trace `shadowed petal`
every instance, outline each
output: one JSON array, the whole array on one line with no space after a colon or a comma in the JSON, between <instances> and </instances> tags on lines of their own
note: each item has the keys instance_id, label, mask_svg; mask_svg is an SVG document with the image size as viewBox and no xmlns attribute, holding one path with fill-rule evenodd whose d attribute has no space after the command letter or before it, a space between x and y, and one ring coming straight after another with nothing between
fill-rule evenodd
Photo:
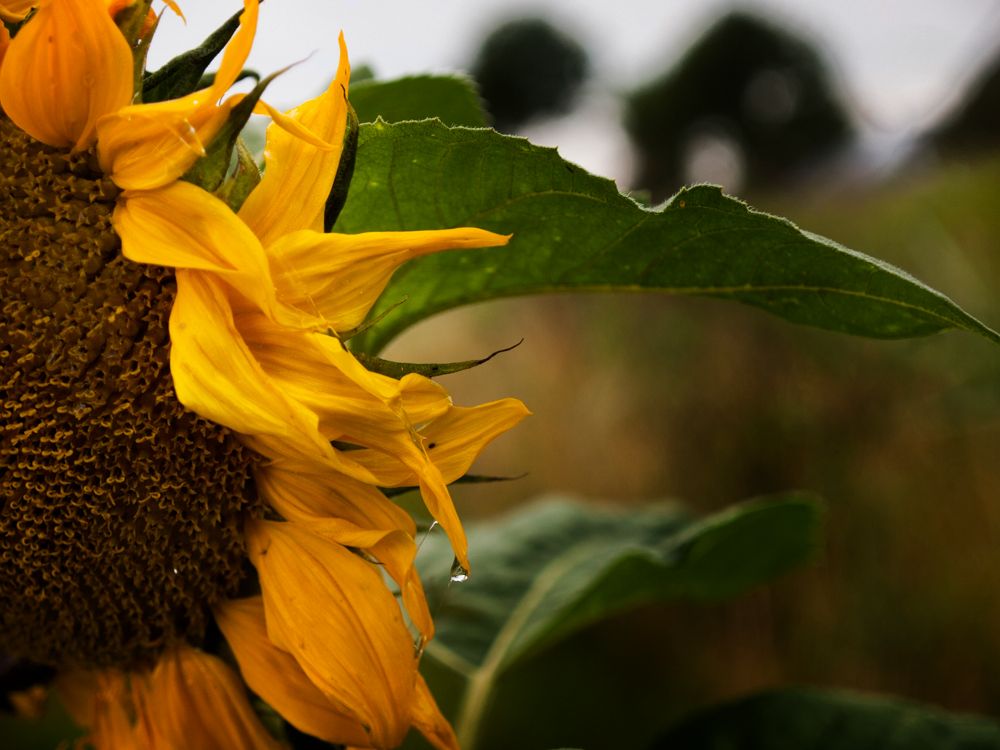
<instances>
[{"instance_id":1,"label":"shadowed petal","mask_svg":"<svg viewBox=\"0 0 1000 750\"><path fill-rule=\"evenodd\" d=\"M263 603L260 596L246 599L229 601L216 608L216 619L238 661L241 673L248 686L298 729L331 743L354 745L365 745L369 738L357 720L342 714L310 680L290 654L274 645L268 637L265 624Z\"/></svg>"}]
</instances>

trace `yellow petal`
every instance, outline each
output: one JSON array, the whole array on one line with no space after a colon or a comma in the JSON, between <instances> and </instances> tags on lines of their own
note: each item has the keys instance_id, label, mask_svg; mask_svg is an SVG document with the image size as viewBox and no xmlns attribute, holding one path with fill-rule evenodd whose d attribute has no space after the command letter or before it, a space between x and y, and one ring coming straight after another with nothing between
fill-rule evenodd
<instances>
[{"instance_id":1,"label":"yellow petal","mask_svg":"<svg viewBox=\"0 0 1000 750\"><path fill-rule=\"evenodd\" d=\"M118 670L91 671L73 670L60 673L55 682L55 687L65 708L76 724L88 730L87 742L97 750L142 750L145 746L139 742L132 720L134 709L126 675Z\"/></svg>"},{"instance_id":2,"label":"yellow petal","mask_svg":"<svg viewBox=\"0 0 1000 750\"><path fill-rule=\"evenodd\" d=\"M411 518L375 488L334 472L307 474L282 468L280 464L271 464L258 470L256 476L259 495L286 519L306 523L314 532L345 546L363 550L380 562L399 587L407 614L426 640L433 636L433 625L415 562L417 547L414 539L415 527Z\"/></svg>"},{"instance_id":3,"label":"yellow petal","mask_svg":"<svg viewBox=\"0 0 1000 750\"><path fill-rule=\"evenodd\" d=\"M376 232L351 235L298 231L281 237L266 248L274 279L282 299L312 314L321 316L337 331L358 327L399 265L409 259L448 249L493 247L506 244L510 237L474 228L458 228L442 230L403 232Z\"/></svg>"},{"instance_id":4,"label":"yellow petal","mask_svg":"<svg viewBox=\"0 0 1000 750\"><path fill-rule=\"evenodd\" d=\"M35 138L51 146L81 150L94 143L97 119L129 103L133 93L133 60L128 44L107 13L103 0L43 0L36 13L11 42L0 71L0 104L8 117L20 128Z\"/></svg>"},{"instance_id":5,"label":"yellow petal","mask_svg":"<svg viewBox=\"0 0 1000 750\"><path fill-rule=\"evenodd\" d=\"M219 69L216 73L211 89L213 102L218 102L234 83L244 66L252 46L256 31L259 12L259 0L244 0L244 10L239 19L239 27L226 46Z\"/></svg>"},{"instance_id":6,"label":"yellow petal","mask_svg":"<svg viewBox=\"0 0 1000 750\"><path fill-rule=\"evenodd\" d=\"M433 462L440 470L446 482L453 482L467 472L472 463L489 442L513 427L530 413L521 401L514 399L504 399L469 408L451 406L448 412L421 429L420 434L425 438L427 452ZM409 468L386 455L373 451L353 451L352 459L372 470L380 481L390 486L413 484L417 478Z\"/></svg>"},{"instance_id":7,"label":"yellow petal","mask_svg":"<svg viewBox=\"0 0 1000 750\"><path fill-rule=\"evenodd\" d=\"M30 9L36 5L38 0L3 0L0 4L0 17L8 21L16 22L24 18Z\"/></svg>"},{"instance_id":8,"label":"yellow petal","mask_svg":"<svg viewBox=\"0 0 1000 750\"><path fill-rule=\"evenodd\" d=\"M328 143L304 126L295 118L281 112L262 99L254 106L254 113L269 116L277 126L306 143L322 151L331 151L342 148L342 144Z\"/></svg>"},{"instance_id":9,"label":"yellow petal","mask_svg":"<svg viewBox=\"0 0 1000 750\"><path fill-rule=\"evenodd\" d=\"M209 271L224 281L264 313L289 325L305 325L309 316L288 306L279 306L263 249L257 239L224 202L191 183L175 182L157 190L127 192L117 205L113 217L113 225L122 242L122 253L135 262L179 268Z\"/></svg>"},{"instance_id":10,"label":"yellow petal","mask_svg":"<svg viewBox=\"0 0 1000 750\"><path fill-rule=\"evenodd\" d=\"M341 546L311 532L301 524L254 521L248 523L246 533L249 557L257 568L262 588L268 637L275 645L291 654L312 682L342 713L357 720L365 729L371 746L382 748L398 746L409 727L415 686L417 661L412 640L399 607L376 568Z\"/></svg>"},{"instance_id":11,"label":"yellow petal","mask_svg":"<svg viewBox=\"0 0 1000 750\"><path fill-rule=\"evenodd\" d=\"M282 235L300 229L321 230L325 203L337 172L347 120L346 100L350 71L346 48L342 34L340 38L341 54L337 75L326 93L286 113L322 141L337 146L331 150L320 149L273 123L268 127L264 176L240 210L240 215L266 245Z\"/></svg>"},{"instance_id":12,"label":"yellow petal","mask_svg":"<svg viewBox=\"0 0 1000 750\"><path fill-rule=\"evenodd\" d=\"M218 658L190 647L180 647L163 655L149 677L146 687L147 710L143 712L152 736L163 739L166 747L189 750L218 750L222 748L239 748L249 750L280 750L281 746L268 733L254 712L239 678Z\"/></svg>"},{"instance_id":13,"label":"yellow petal","mask_svg":"<svg viewBox=\"0 0 1000 750\"><path fill-rule=\"evenodd\" d=\"M165 185L179 178L205 153L205 148L226 121L239 97L233 97L217 107L211 100L212 89L204 89L179 99L124 107L102 118L97 124L98 152L102 171L111 177L119 187L129 190L148 190Z\"/></svg>"},{"instance_id":14,"label":"yellow petal","mask_svg":"<svg viewBox=\"0 0 1000 750\"><path fill-rule=\"evenodd\" d=\"M292 656L274 645L267 636L262 598L254 597L226 602L215 609L216 619L239 664L241 673L248 686L290 723L301 731L334 744L365 745L369 739L358 721L340 713L316 686L312 683Z\"/></svg>"},{"instance_id":15,"label":"yellow petal","mask_svg":"<svg viewBox=\"0 0 1000 750\"><path fill-rule=\"evenodd\" d=\"M282 394L263 371L235 328L228 302L219 282L207 274L182 269L177 272L178 289L170 319L171 371L178 400L192 411L241 433L273 435L292 446L294 451L308 458L321 460L333 451L319 433L316 415Z\"/></svg>"},{"instance_id":16,"label":"yellow petal","mask_svg":"<svg viewBox=\"0 0 1000 750\"><path fill-rule=\"evenodd\" d=\"M367 469L381 486L418 485L428 509L448 536L460 566L468 572L469 568L466 537L446 484L462 476L487 443L515 425L529 413L522 403L514 399L506 399L470 408L452 407L445 415L434 420L420 430L425 450L422 461L413 460L412 454L392 453L382 450L354 450L348 455L351 461Z\"/></svg>"},{"instance_id":17,"label":"yellow petal","mask_svg":"<svg viewBox=\"0 0 1000 750\"><path fill-rule=\"evenodd\" d=\"M339 473L313 469L311 473L287 462L277 461L261 467L255 474L259 494L286 519L307 521L319 517L343 518L362 528L375 529L400 529L412 537L416 534L415 524L410 516L373 486Z\"/></svg>"},{"instance_id":18,"label":"yellow petal","mask_svg":"<svg viewBox=\"0 0 1000 750\"><path fill-rule=\"evenodd\" d=\"M6 26L0 23L0 68L2 68L3 61L10 43L10 36Z\"/></svg>"}]
</instances>

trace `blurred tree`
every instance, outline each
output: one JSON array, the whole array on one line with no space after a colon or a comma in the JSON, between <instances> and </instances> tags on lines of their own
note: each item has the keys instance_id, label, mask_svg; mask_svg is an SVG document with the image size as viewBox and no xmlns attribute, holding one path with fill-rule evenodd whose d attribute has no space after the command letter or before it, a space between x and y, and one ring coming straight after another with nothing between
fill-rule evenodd
<instances>
[{"instance_id":1,"label":"blurred tree","mask_svg":"<svg viewBox=\"0 0 1000 750\"><path fill-rule=\"evenodd\" d=\"M939 150L950 153L958 153L997 148L1000 144L1000 54L997 54L975 81L954 113L930 134L929 142Z\"/></svg>"},{"instance_id":2,"label":"blurred tree","mask_svg":"<svg viewBox=\"0 0 1000 750\"><path fill-rule=\"evenodd\" d=\"M472 72L498 130L511 132L535 117L563 113L570 109L581 84L586 78L589 66L586 52L578 42L546 21L538 18L525 18L502 24L486 38L472 66Z\"/></svg>"},{"instance_id":3,"label":"blurred tree","mask_svg":"<svg viewBox=\"0 0 1000 750\"><path fill-rule=\"evenodd\" d=\"M826 67L811 45L762 20L736 12L717 22L688 52L676 66L630 95L626 107L626 127L642 157L637 186L651 190L657 200L668 196L685 181L719 181L732 190L745 186L767 186L787 179L811 161L834 150L849 138L852 130L847 116L830 85Z\"/></svg>"}]
</instances>

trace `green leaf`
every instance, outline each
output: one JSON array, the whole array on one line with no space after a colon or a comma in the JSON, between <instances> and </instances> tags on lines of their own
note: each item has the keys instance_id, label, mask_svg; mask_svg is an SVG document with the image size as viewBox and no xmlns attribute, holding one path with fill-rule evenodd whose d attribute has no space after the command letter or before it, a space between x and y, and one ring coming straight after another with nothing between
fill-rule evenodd
<instances>
[{"instance_id":1,"label":"green leaf","mask_svg":"<svg viewBox=\"0 0 1000 750\"><path fill-rule=\"evenodd\" d=\"M487 124L485 113L475 85L470 79L459 76L435 76L423 75L403 78L385 82L368 81L352 85L350 92L350 100L362 123L373 122L380 117L387 122L396 122L437 118L447 125L456 126L483 127Z\"/></svg>"},{"instance_id":2,"label":"green leaf","mask_svg":"<svg viewBox=\"0 0 1000 750\"><path fill-rule=\"evenodd\" d=\"M427 585L438 630L424 657L463 678L466 685L455 725L465 746L472 747L497 679L515 664L548 648L590 624L645 603L680 599L713 600L732 596L776 576L806 559L815 545L821 512L817 501L797 496L751 501L696 522L676 505L656 506L640 511L617 512L559 500L537 504L503 521L470 528L470 546L475 551L472 580L443 591L432 583L447 580L452 558L446 539L431 537L425 541L420 559L438 570Z\"/></svg>"},{"instance_id":3,"label":"green leaf","mask_svg":"<svg viewBox=\"0 0 1000 750\"><path fill-rule=\"evenodd\" d=\"M574 291L654 291L728 299L760 307L791 321L853 334L884 338L921 336L952 328L969 330L1000 343L1000 336L937 292L890 265L801 230L788 221L761 213L707 185L684 189L659 210L647 210L618 192L614 184L561 159L556 151L487 130L445 127L436 121L363 125L354 182L337 230L348 232L427 229L469 225L515 235L507 247L444 253L412 261L399 270L372 312L375 316L405 297L408 301L352 342L356 350L375 352L401 330L432 314L473 302L518 295Z\"/></svg>"},{"instance_id":4,"label":"green leaf","mask_svg":"<svg viewBox=\"0 0 1000 750\"><path fill-rule=\"evenodd\" d=\"M16 748L20 750L50 750L57 747L70 747L72 742L82 737L84 733L71 719L59 701L50 696L46 704L44 715L36 719L31 719L8 716L0 716L0 736L3 740L2 746L6 748Z\"/></svg>"},{"instance_id":5,"label":"green leaf","mask_svg":"<svg viewBox=\"0 0 1000 750\"><path fill-rule=\"evenodd\" d=\"M902 701L843 692L833 692L805 689L793 689L766 693L705 711L661 738L650 750L728 750L738 748L768 750L1000 750L1000 726L986 719L947 713Z\"/></svg>"},{"instance_id":6,"label":"green leaf","mask_svg":"<svg viewBox=\"0 0 1000 750\"><path fill-rule=\"evenodd\" d=\"M184 96L196 90L208 65L224 48L239 27L241 11L234 14L204 40L201 45L172 59L159 69L146 75L142 85L142 100L147 103L159 102Z\"/></svg>"}]
</instances>

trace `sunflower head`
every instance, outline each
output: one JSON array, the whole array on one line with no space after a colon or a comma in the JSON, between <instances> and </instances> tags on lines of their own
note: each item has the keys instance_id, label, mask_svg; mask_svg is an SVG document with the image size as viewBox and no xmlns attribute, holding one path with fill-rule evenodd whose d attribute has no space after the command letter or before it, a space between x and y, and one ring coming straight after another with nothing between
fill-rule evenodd
<instances>
[{"instance_id":1,"label":"sunflower head","mask_svg":"<svg viewBox=\"0 0 1000 750\"><path fill-rule=\"evenodd\" d=\"M123 257L111 220L119 189L99 171L93 149L71 154L36 141L5 119L0 119L0 271L3 318L0 340L0 592L0 628L5 648L41 663L95 665L142 663L180 639L199 641L204 630L207 606L235 593L243 570L242 517L256 505L251 481L254 456L232 432L185 409L175 398L170 374L168 322L177 286L171 269L137 264Z\"/></svg>"},{"instance_id":2,"label":"sunflower head","mask_svg":"<svg viewBox=\"0 0 1000 750\"><path fill-rule=\"evenodd\" d=\"M380 488L415 487L449 536L461 569L468 569L466 539L447 485L462 476L485 445L527 415L520 401L506 399L470 408L456 407L442 386L414 372L399 378L367 370L346 345L400 263L427 253L506 244L508 237L473 228L345 235L326 232L350 176L349 67L342 36L339 70L323 95L283 114L261 100L267 78L249 94L228 94L248 56L258 18L258 0L250 0L193 56L206 64L225 45L219 70L206 86L188 55L147 76L142 62L156 25L148 0L43 0L33 8L5 0L0 39L0 307L0 597L0 638L11 656L57 666L61 693L96 747L275 747L247 702L234 667L252 689L297 728L331 742L381 749L399 744L412 725L440 749L456 743L417 670L422 646L434 631L416 566L416 525ZM238 138L245 121L253 112L271 115L263 174ZM203 634L213 616L229 644L229 665L211 652Z\"/></svg>"}]
</instances>

